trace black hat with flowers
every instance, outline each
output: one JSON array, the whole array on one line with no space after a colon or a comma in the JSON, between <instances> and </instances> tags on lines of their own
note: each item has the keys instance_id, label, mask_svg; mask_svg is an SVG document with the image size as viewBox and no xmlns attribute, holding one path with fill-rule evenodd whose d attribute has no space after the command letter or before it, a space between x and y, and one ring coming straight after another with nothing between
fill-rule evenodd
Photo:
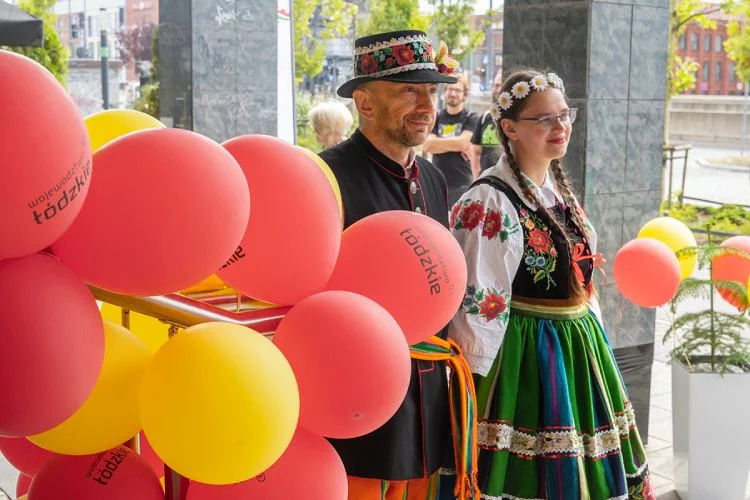
<instances>
[{"instance_id":1,"label":"black hat with flowers","mask_svg":"<svg viewBox=\"0 0 750 500\"><path fill-rule=\"evenodd\" d=\"M367 81L382 80L403 83L455 83L458 79L449 75L457 69L458 64L448 53L448 49L445 43L441 41L437 55L434 54L433 47L426 33L416 30L402 30L367 36L355 40L353 67L353 78L340 86L337 92L340 97L351 98L354 88Z\"/></svg>"}]
</instances>

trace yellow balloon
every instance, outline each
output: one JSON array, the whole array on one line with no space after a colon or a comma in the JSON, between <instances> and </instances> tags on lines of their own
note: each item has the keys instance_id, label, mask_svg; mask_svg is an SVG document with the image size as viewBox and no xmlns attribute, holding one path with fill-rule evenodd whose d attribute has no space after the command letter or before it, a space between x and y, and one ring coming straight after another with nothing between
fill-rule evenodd
<instances>
[{"instance_id":1,"label":"yellow balloon","mask_svg":"<svg viewBox=\"0 0 750 500\"><path fill-rule=\"evenodd\" d=\"M93 153L111 141L124 135L133 132L142 130L163 128L166 126L155 118L147 114L138 111L127 109L113 109L106 110L87 116L84 121L88 131Z\"/></svg>"},{"instance_id":2,"label":"yellow balloon","mask_svg":"<svg viewBox=\"0 0 750 500\"><path fill-rule=\"evenodd\" d=\"M296 428L299 411L299 396L297 383L289 363L275 345L259 333L239 325L217 322L212 322L191 327L170 339L155 355L142 383L140 397L141 420L150 444L159 457L174 470L187 478L210 484L230 484L244 481L264 471L280 457L288 445Z\"/></svg>"},{"instance_id":3,"label":"yellow balloon","mask_svg":"<svg viewBox=\"0 0 750 500\"><path fill-rule=\"evenodd\" d=\"M301 148L312 158L321 169L330 183L337 201L341 214L342 224L344 220L344 214L341 194L339 185L333 172L324 160L317 154L305 148Z\"/></svg>"},{"instance_id":4,"label":"yellow balloon","mask_svg":"<svg viewBox=\"0 0 750 500\"><path fill-rule=\"evenodd\" d=\"M140 383L153 355L145 344L125 328L112 322L104 321L105 353L103 365L99 378L92 392L81 407L69 418L59 425L43 433L27 437L29 440L45 449L58 453L72 455L94 454L120 445L138 433L141 428L140 417L137 405Z\"/></svg>"},{"instance_id":5,"label":"yellow balloon","mask_svg":"<svg viewBox=\"0 0 750 500\"><path fill-rule=\"evenodd\" d=\"M135 336L142 340L151 352L155 353L168 339L169 326L166 324L152 317L137 313L131 311L129 329ZM122 323L122 308L113 305L108 303L103 303L101 309L101 314L104 320L112 321L120 326Z\"/></svg>"},{"instance_id":6,"label":"yellow balloon","mask_svg":"<svg viewBox=\"0 0 750 500\"><path fill-rule=\"evenodd\" d=\"M181 291L181 293L187 294L191 294L205 292L211 292L223 290L228 286L219 278L214 273L212 275L198 283Z\"/></svg>"},{"instance_id":7,"label":"yellow balloon","mask_svg":"<svg viewBox=\"0 0 750 500\"><path fill-rule=\"evenodd\" d=\"M639 238L649 237L658 240L666 244L675 253L684 248L697 246L697 242L691 230L682 222L671 217L658 217L645 224L638 234ZM679 259L682 279L690 277L695 269L696 263L696 256L684 256Z\"/></svg>"}]
</instances>

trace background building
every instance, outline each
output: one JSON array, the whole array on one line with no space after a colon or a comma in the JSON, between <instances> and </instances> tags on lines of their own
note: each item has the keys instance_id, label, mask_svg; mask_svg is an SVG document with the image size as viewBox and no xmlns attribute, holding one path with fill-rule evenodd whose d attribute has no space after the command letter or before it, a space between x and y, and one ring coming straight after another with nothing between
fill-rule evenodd
<instances>
[{"instance_id":1,"label":"background building","mask_svg":"<svg viewBox=\"0 0 750 500\"><path fill-rule=\"evenodd\" d=\"M685 32L680 38L678 44L678 54L682 59L691 58L698 63L695 88L686 93L691 94L714 95L739 95L744 93L743 84L736 75L735 63L728 58L724 48L724 43L727 39L727 24L731 18L721 13L717 13L708 16L716 20L717 28L703 28L695 22L688 25Z\"/></svg>"}]
</instances>

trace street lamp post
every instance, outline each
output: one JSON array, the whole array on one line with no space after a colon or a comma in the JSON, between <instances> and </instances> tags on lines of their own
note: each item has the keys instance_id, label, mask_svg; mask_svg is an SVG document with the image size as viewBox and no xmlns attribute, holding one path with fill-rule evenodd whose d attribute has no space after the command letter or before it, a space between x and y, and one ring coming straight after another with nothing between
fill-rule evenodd
<instances>
[{"instance_id":1,"label":"street lamp post","mask_svg":"<svg viewBox=\"0 0 750 500\"><path fill-rule=\"evenodd\" d=\"M494 70L493 27L493 15L492 8L493 0L490 0L489 5L489 21L487 35L487 62L486 80L487 88L491 89L494 77Z\"/></svg>"},{"instance_id":2,"label":"street lamp post","mask_svg":"<svg viewBox=\"0 0 750 500\"><path fill-rule=\"evenodd\" d=\"M109 109L109 99L108 68L108 58L109 54L108 45L106 19L106 8L100 8L100 47L101 69L102 94L103 104L103 109Z\"/></svg>"}]
</instances>

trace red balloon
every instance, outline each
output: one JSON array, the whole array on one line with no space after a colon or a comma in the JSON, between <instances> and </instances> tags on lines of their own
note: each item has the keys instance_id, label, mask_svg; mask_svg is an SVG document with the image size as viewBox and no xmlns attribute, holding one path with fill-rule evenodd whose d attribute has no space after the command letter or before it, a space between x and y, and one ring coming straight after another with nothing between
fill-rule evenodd
<instances>
[{"instance_id":1,"label":"red balloon","mask_svg":"<svg viewBox=\"0 0 750 500\"><path fill-rule=\"evenodd\" d=\"M226 283L250 297L281 305L294 304L303 298L323 290L333 271L341 242L341 216L335 195L324 173L304 150L273 137L258 135L246 135L229 140L223 144L241 165L253 198L253 208L245 234L239 247L217 274Z\"/></svg>"},{"instance_id":2,"label":"red balloon","mask_svg":"<svg viewBox=\"0 0 750 500\"><path fill-rule=\"evenodd\" d=\"M432 218L407 211L390 211L371 215L350 226L343 234L341 250L334 274L327 286L328 290L346 290L361 294L374 300L390 312L402 328L409 344L421 342L436 334L451 320L461 303L466 289L467 273L465 258L460 246L448 230Z\"/></svg>"},{"instance_id":3,"label":"red balloon","mask_svg":"<svg viewBox=\"0 0 750 500\"><path fill-rule=\"evenodd\" d=\"M303 300L291 309L276 329L274 341L290 363L298 382L300 397L300 425L320 435L336 438L351 438L369 433L381 426L393 416L403 401L409 385L411 370L409 348L397 323L383 307L363 296L341 290L320 293Z\"/></svg>"},{"instance_id":4,"label":"red balloon","mask_svg":"<svg viewBox=\"0 0 750 500\"><path fill-rule=\"evenodd\" d=\"M72 456L60 455L50 460L33 479L29 492L29 500L45 500L54 499L75 500L79 499L94 500L164 500L164 492L158 478L143 459L131 449L122 446L94 455Z\"/></svg>"},{"instance_id":5,"label":"red balloon","mask_svg":"<svg viewBox=\"0 0 750 500\"><path fill-rule=\"evenodd\" d=\"M28 493L29 489L32 479L33 478L25 474L21 473L18 478L17 482L16 491L16 496L17 498Z\"/></svg>"},{"instance_id":6,"label":"red balloon","mask_svg":"<svg viewBox=\"0 0 750 500\"><path fill-rule=\"evenodd\" d=\"M57 455L56 453L41 448L24 437L0 437L0 451L10 464L24 474L33 477L44 464L49 459Z\"/></svg>"},{"instance_id":7,"label":"red balloon","mask_svg":"<svg viewBox=\"0 0 750 500\"><path fill-rule=\"evenodd\" d=\"M714 259L712 263L712 279L716 280L733 281L743 285L747 284L750 277L750 261L741 257L732 255L724 255ZM732 248L750 254L750 236L739 235L729 238L722 243L721 247ZM716 287L719 294L728 302L740 310L743 310L750 306L747 301L743 301L741 296L736 296L728 289L721 287Z\"/></svg>"},{"instance_id":8,"label":"red balloon","mask_svg":"<svg viewBox=\"0 0 750 500\"><path fill-rule=\"evenodd\" d=\"M348 492L346 472L339 456L327 440L304 429L298 428L288 448L277 462L265 472L247 481L237 484L221 486L192 482L188 489L187 500L227 500L246 499L281 500L297 499L314 500L346 500Z\"/></svg>"},{"instance_id":9,"label":"red balloon","mask_svg":"<svg viewBox=\"0 0 750 500\"><path fill-rule=\"evenodd\" d=\"M186 288L213 273L235 249L245 231L250 207L249 193L240 166L220 145L205 137L189 131L176 129L151 129L124 136L97 151L94 156L95 179L85 206L73 225L53 246L54 253L87 281L101 288L129 295L159 295Z\"/></svg>"},{"instance_id":10,"label":"red balloon","mask_svg":"<svg viewBox=\"0 0 750 500\"><path fill-rule=\"evenodd\" d=\"M151 446L144 432L140 432L139 435L139 439L140 455L148 464L157 476L161 477L165 475L164 463L157 455Z\"/></svg>"},{"instance_id":11,"label":"red balloon","mask_svg":"<svg viewBox=\"0 0 750 500\"><path fill-rule=\"evenodd\" d=\"M0 259L20 257L38 252L59 238L68 228L81 210L89 189L91 170L91 149L84 121L68 93L45 68L32 60L20 55L0 50L0 122L0 147L2 178L0 187Z\"/></svg>"},{"instance_id":12,"label":"red balloon","mask_svg":"<svg viewBox=\"0 0 750 500\"><path fill-rule=\"evenodd\" d=\"M22 258L0 261L0 343L2 354L0 366L0 393L2 397L2 410L0 414L0 435L19 436L38 434L58 425L78 410L92 390L98 379L104 356L104 335L103 324L96 302L85 284L55 258L44 254L36 254Z\"/></svg>"},{"instance_id":13,"label":"red balloon","mask_svg":"<svg viewBox=\"0 0 750 500\"><path fill-rule=\"evenodd\" d=\"M625 244L616 255L613 265L613 273L617 287L624 297L635 304L644 307L657 307L663 305L673 298L677 291L681 280L681 273L678 259L673 251L665 244L660 241L650 238L637 238Z\"/></svg>"}]
</instances>

